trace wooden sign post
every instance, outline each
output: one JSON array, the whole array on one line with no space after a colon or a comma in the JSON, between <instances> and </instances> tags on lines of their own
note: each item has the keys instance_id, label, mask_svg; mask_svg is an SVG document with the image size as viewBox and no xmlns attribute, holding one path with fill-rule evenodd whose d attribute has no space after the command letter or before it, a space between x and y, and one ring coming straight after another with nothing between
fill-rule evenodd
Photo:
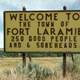
<instances>
[{"instance_id":1,"label":"wooden sign post","mask_svg":"<svg viewBox=\"0 0 80 80\"><path fill-rule=\"evenodd\" d=\"M66 75L66 53L63 53L63 76L65 79Z\"/></svg>"},{"instance_id":2,"label":"wooden sign post","mask_svg":"<svg viewBox=\"0 0 80 80\"><path fill-rule=\"evenodd\" d=\"M23 69L26 65L26 54L24 53L22 53L23 65ZM26 9L27 8L23 7L23 11L26 11Z\"/></svg>"},{"instance_id":3,"label":"wooden sign post","mask_svg":"<svg viewBox=\"0 0 80 80\"><path fill-rule=\"evenodd\" d=\"M66 75L66 53L63 53L63 76L65 79ZM65 7L64 5L63 10L66 10L66 6Z\"/></svg>"}]
</instances>

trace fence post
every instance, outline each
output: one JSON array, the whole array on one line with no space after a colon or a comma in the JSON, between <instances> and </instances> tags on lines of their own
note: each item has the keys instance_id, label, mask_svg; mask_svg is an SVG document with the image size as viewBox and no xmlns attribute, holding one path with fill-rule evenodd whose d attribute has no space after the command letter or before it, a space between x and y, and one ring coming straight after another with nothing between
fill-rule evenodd
<instances>
[{"instance_id":1,"label":"fence post","mask_svg":"<svg viewBox=\"0 0 80 80\"><path fill-rule=\"evenodd\" d=\"M66 53L63 53L63 78L67 77L66 76ZM66 10L66 6L63 6L63 10Z\"/></svg>"}]
</instances>

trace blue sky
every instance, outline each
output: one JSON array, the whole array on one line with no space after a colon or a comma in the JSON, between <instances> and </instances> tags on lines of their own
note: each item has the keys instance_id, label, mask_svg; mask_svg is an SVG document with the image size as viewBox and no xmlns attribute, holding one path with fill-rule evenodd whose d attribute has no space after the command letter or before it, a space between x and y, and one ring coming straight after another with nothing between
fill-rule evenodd
<instances>
[{"instance_id":1,"label":"blue sky","mask_svg":"<svg viewBox=\"0 0 80 80\"><path fill-rule=\"evenodd\" d=\"M0 0L0 48L3 48L4 47L3 44L4 46L3 41L4 43L3 34L3 11L12 10L22 10L22 7L25 6L27 10L57 10L55 9L59 10L63 9L63 6L66 5L68 10L69 9L71 9L69 10L74 9L72 10L77 9L75 10L80 9L80 0Z\"/></svg>"}]
</instances>

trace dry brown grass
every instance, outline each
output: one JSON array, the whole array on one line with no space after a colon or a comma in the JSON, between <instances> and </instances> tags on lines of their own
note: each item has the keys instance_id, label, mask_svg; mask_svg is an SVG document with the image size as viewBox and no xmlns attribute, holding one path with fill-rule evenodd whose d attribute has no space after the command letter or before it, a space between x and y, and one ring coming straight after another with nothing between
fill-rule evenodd
<instances>
[{"instance_id":1,"label":"dry brown grass","mask_svg":"<svg viewBox=\"0 0 80 80\"><path fill-rule=\"evenodd\" d=\"M60 65L61 61L62 63L62 58L55 57L55 58L46 57L42 58L38 57L40 58L32 58L32 61L41 65L44 66L48 67L53 68L59 65ZM0 70L6 69L15 68L18 64L22 63L22 58L0 58ZM30 59L26 58L26 62L29 62L29 60Z\"/></svg>"},{"instance_id":2,"label":"dry brown grass","mask_svg":"<svg viewBox=\"0 0 80 80\"><path fill-rule=\"evenodd\" d=\"M59 74L57 76L52 76L52 77L44 78L39 80L80 80L80 75L79 74L77 74L73 76L71 75L71 73L68 73L67 76L65 78L63 78L62 74ZM8 76L7 75L4 75L4 74L0 75L0 80L32 80L31 78L27 77L25 75L14 75L14 74L12 74ZM35 80L37 80L36 78ZM34 80L34 79L33 79Z\"/></svg>"},{"instance_id":3,"label":"dry brown grass","mask_svg":"<svg viewBox=\"0 0 80 80\"><path fill-rule=\"evenodd\" d=\"M32 62L34 62L41 65L41 66L46 67L50 69L55 69L59 71L55 71L57 72L52 76L50 76L46 78L40 79L41 80L80 80L80 74L71 72L67 72L67 76L64 78L63 79L62 72L62 68L61 70L60 66L62 63L62 58L55 57L55 58L46 57L44 58L32 58ZM0 61L0 80L33 80L26 75L20 74L18 74L14 73L14 70L16 66L20 63L22 63L22 59L20 58L1 58ZM8 73L10 72L5 72L3 71L7 70L5 71L9 70L12 72ZM27 62L29 62L28 58L27 57ZM36 78L35 80L37 80Z\"/></svg>"}]
</instances>

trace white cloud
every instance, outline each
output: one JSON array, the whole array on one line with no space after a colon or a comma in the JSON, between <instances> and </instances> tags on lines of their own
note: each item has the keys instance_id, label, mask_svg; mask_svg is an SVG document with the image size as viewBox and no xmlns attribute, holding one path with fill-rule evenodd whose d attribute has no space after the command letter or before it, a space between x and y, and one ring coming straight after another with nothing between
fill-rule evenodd
<instances>
[{"instance_id":1,"label":"white cloud","mask_svg":"<svg viewBox=\"0 0 80 80\"><path fill-rule=\"evenodd\" d=\"M27 5L28 9L33 10L41 10L44 9L42 10L47 9L49 10L50 8L51 10L58 9L62 9L64 5L68 7L73 4L76 0L27 0Z\"/></svg>"},{"instance_id":2,"label":"white cloud","mask_svg":"<svg viewBox=\"0 0 80 80\"><path fill-rule=\"evenodd\" d=\"M80 0L76 0L70 7L71 10L80 10Z\"/></svg>"},{"instance_id":3,"label":"white cloud","mask_svg":"<svg viewBox=\"0 0 80 80\"><path fill-rule=\"evenodd\" d=\"M24 6L29 10L41 10L44 9L42 10L47 9L63 9L61 8L65 5L68 7L73 4L76 0L0 0L0 10L4 11L5 10L22 10L23 5Z\"/></svg>"},{"instance_id":4,"label":"white cloud","mask_svg":"<svg viewBox=\"0 0 80 80\"><path fill-rule=\"evenodd\" d=\"M0 20L3 21L3 12L0 12ZM1 23L0 22L0 24L1 24Z\"/></svg>"}]
</instances>

